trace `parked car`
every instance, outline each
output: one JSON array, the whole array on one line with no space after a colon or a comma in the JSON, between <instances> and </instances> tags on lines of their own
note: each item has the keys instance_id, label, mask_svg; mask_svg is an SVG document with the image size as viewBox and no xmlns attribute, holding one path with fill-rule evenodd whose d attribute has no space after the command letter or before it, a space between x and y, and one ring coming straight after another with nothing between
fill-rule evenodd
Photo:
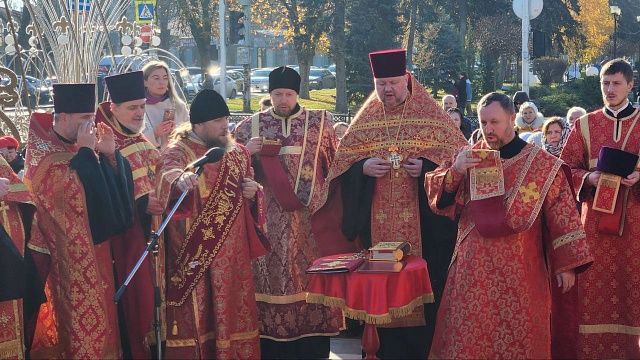
<instances>
[{"instance_id":1,"label":"parked car","mask_svg":"<svg viewBox=\"0 0 640 360\"><path fill-rule=\"evenodd\" d=\"M335 76L336 76L336 65L334 64L331 65L326 68Z\"/></svg>"},{"instance_id":2,"label":"parked car","mask_svg":"<svg viewBox=\"0 0 640 360\"><path fill-rule=\"evenodd\" d=\"M336 87L336 77L327 69L315 68L311 68L309 75L309 88L318 90L323 89L330 89Z\"/></svg>"},{"instance_id":3,"label":"parked car","mask_svg":"<svg viewBox=\"0 0 640 360\"><path fill-rule=\"evenodd\" d=\"M268 92L269 84L269 74L274 69L270 68L262 68L256 69L251 73L251 92Z\"/></svg>"},{"instance_id":4,"label":"parked car","mask_svg":"<svg viewBox=\"0 0 640 360\"><path fill-rule=\"evenodd\" d=\"M207 86L212 86L206 84L202 79L202 74L197 74L183 79L184 85L183 91L188 100L193 100L193 99L199 91ZM237 95L239 91L235 80L228 76L226 78L226 97L230 99L234 99ZM212 75L210 82L212 82L214 91L221 92L221 84L218 75Z\"/></svg>"},{"instance_id":5,"label":"parked car","mask_svg":"<svg viewBox=\"0 0 640 360\"><path fill-rule=\"evenodd\" d=\"M189 75L183 76L183 87L182 89L185 96L188 101L191 101L201 89L202 79L202 74L195 74L193 75Z\"/></svg>"},{"instance_id":6,"label":"parked car","mask_svg":"<svg viewBox=\"0 0 640 360\"><path fill-rule=\"evenodd\" d=\"M16 90L19 95L24 106L28 104L32 107L35 107L39 105L51 105L53 100L53 91L52 86L45 81L43 81L31 76L26 76L26 90L27 92L26 97L23 93L23 86L25 86L25 82L22 80L22 76L17 75L17 85ZM10 79L4 77L0 80L0 84L5 85L9 84Z\"/></svg>"},{"instance_id":7,"label":"parked car","mask_svg":"<svg viewBox=\"0 0 640 360\"><path fill-rule=\"evenodd\" d=\"M226 98L231 99L235 99L239 91L238 85L237 85L236 81L229 76L226 76ZM220 76L214 75L213 77L212 75L214 90L221 94L221 85Z\"/></svg>"},{"instance_id":8,"label":"parked car","mask_svg":"<svg viewBox=\"0 0 640 360\"><path fill-rule=\"evenodd\" d=\"M227 72L227 76L231 77L235 82L235 87L239 93L244 91L244 76L243 72L238 70L232 69L227 69L226 74ZM216 76L220 73L218 72L217 72L212 75Z\"/></svg>"}]
</instances>

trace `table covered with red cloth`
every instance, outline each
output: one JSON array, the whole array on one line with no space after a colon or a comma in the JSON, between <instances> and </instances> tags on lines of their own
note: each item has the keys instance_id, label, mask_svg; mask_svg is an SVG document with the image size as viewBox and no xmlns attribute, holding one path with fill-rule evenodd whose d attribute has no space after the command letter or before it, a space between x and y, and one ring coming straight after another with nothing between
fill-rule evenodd
<instances>
[{"instance_id":1,"label":"table covered with red cloth","mask_svg":"<svg viewBox=\"0 0 640 360\"><path fill-rule=\"evenodd\" d=\"M428 273L427 264L424 259L414 256L408 256L405 260L405 266L400 272L390 273L355 272L327 274L312 274L308 288L307 302L342 308L346 317L357 320L362 320L369 324L379 325L388 324L394 319L411 314L415 308L424 304L433 302L433 294ZM322 259L318 259L313 264L317 264Z\"/></svg>"}]
</instances>

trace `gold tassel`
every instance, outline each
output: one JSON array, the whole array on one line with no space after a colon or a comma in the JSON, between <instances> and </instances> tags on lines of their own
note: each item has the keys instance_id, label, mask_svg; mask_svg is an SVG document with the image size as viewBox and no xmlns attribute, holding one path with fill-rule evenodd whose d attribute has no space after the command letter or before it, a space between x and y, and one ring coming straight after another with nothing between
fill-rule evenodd
<instances>
[{"instance_id":1,"label":"gold tassel","mask_svg":"<svg viewBox=\"0 0 640 360\"><path fill-rule=\"evenodd\" d=\"M172 333L173 336L177 336L178 334L178 330L177 321L174 320L173 322Z\"/></svg>"}]
</instances>

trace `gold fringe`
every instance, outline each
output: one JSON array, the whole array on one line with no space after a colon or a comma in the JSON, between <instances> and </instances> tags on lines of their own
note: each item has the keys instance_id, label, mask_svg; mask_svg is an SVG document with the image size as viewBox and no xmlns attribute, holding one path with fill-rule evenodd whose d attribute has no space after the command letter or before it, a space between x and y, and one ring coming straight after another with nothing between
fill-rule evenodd
<instances>
[{"instance_id":1,"label":"gold fringe","mask_svg":"<svg viewBox=\"0 0 640 360\"><path fill-rule=\"evenodd\" d=\"M295 303L300 302L304 302L307 297L307 292L301 292L296 294L288 295L272 295L259 293L255 293L256 301L271 304L282 305Z\"/></svg>"},{"instance_id":2,"label":"gold fringe","mask_svg":"<svg viewBox=\"0 0 640 360\"><path fill-rule=\"evenodd\" d=\"M273 337L266 335L260 335L261 340L262 339L266 339L278 342L289 342L298 340L303 338L321 336L331 337L336 336L340 334L340 332L331 332L329 333L309 333L291 338L287 338L285 339ZM346 328L341 328L342 331Z\"/></svg>"},{"instance_id":3,"label":"gold fringe","mask_svg":"<svg viewBox=\"0 0 640 360\"><path fill-rule=\"evenodd\" d=\"M389 308L387 314L376 315L370 314L363 310L354 309L347 307L344 299L340 298L326 296L322 294L313 293L309 293L307 297L307 302L333 307L337 307L342 309L346 317L356 320L362 320L369 324L380 325L388 324L394 319L406 316L412 313L415 309L417 307L425 303L430 303L434 302L434 298L433 293L420 296L402 307L393 308Z\"/></svg>"}]
</instances>

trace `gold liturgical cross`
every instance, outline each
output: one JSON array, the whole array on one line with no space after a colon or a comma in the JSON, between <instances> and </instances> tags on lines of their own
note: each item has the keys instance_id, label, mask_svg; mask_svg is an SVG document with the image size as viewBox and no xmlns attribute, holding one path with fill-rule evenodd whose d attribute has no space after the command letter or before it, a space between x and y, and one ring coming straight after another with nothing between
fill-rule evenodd
<instances>
[{"instance_id":1,"label":"gold liturgical cross","mask_svg":"<svg viewBox=\"0 0 640 360\"><path fill-rule=\"evenodd\" d=\"M382 211L381 211L375 216L379 223L384 223L386 221L387 217L387 215Z\"/></svg>"},{"instance_id":2,"label":"gold liturgical cross","mask_svg":"<svg viewBox=\"0 0 640 360\"><path fill-rule=\"evenodd\" d=\"M525 203L528 203L532 201L538 200L540 197L540 195L538 191L537 185L535 182L531 182L525 187L526 186L522 186L518 189L521 194Z\"/></svg>"},{"instance_id":3,"label":"gold liturgical cross","mask_svg":"<svg viewBox=\"0 0 640 360\"><path fill-rule=\"evenodd\" d=\"M409 212L409 210L405 208L399 215L400 218L402 218L403 222L407 222L413 217L411 212Z\"/></svg>"},{"instance_id":4,"label":"gold liturgical cross","mask_svg":"<svg viewBox=\"0 0 640 360\"><path fill-rule=\"evenodd\" d=\"M389 158L387 159L391 162L393 169L397 170L400 169L401 165L401 163L403 159L402 155L401 155L396 152L391 152Z\"/></svg>"}]
</instances>

